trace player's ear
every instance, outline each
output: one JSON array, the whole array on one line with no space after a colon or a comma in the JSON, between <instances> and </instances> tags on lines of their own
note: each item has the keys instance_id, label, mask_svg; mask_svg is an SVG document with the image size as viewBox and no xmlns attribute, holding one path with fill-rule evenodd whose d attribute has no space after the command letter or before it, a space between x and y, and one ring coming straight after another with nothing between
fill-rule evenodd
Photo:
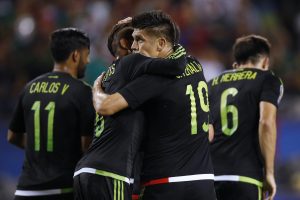
<instances>
[{"instance_id":1,"label":"player's ear","mask_svg":"<svg viewBox=\"0 0 300 200\"><path fill-rule=\"evenodd\" d=\"M122 37L119 41L119 49L120 47L119 52L120 56L124 56L130 54L131 52L131 44L127 39L123 38Z\"/></svg>"},{"instance_id":2,"label":"player's ear","mask_svg":"<svg viewBox=\"0 0 300 200\"><path fill-rule=\"evenodd\" d=\"M71 57L72 55L72 58L73 62L78 63L80 59L80 55L81 56L79 51L78 50L74 50L76 51L73 51Z\"/></svg>"},{"instance_id":3,"label":"player's ear","mask_svg":"<svg viewBox=\"0 0 300 200\"><path fill-rule=\"evenodd\" d=\"M263 70L268 70L269 68L269 57L266 56L263 61L262 66Z\"/></svg>"},{"instance_id":4,"label":"player's ear","mask_svg":"<svg viewBox=\"0 0 300 200\"><path fill-rule=\"evenodd\" d=\"M157 39L157 51L159 51L159 52L163 50L166 45L166 39L162 37L161 37Z\"/></svg>"}]
</instances>

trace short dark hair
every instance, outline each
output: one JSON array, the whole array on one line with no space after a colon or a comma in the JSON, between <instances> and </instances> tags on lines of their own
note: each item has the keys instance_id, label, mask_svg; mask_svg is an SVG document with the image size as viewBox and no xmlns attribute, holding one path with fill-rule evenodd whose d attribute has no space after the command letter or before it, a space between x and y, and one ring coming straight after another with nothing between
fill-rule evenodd
<instances>
[{"instance_id":1,"label":"short dark hair","mask_svg":"<svg viewBox=\"0 0 300 200\"><path fill-rule=\"evenodd\" d=\"M244 36L237 39L236 40L234 45L233 46L233 54L235 61L238 65L243 64L244 64L250 61L252 64L256 64L261 56L270 56L270 51L271 45L267 39L261 36L251 34L253 35Z\"/></svg>"},{"instance_id":2,"label":"short dark hair","mask_svg":"<svg viewBox=\"0 0 300 200\"><path fill-rule=\"evenodd\" d=\"M179 41L179 29L178 27L171 17L167 14L159 10L153 10L155 11L150 11L142 13L133 17L132 20L132 24L133 28L140 29L144 29L151 34L156 36L163 35L170 43L174 45L178 43Z\"/></svg>"},{"instance_id":3,"label":"short dark hair","mask_svg":"<svg viewBox=\"0 0 300 200\"><path fill-rule=\"evenodd\" d=\"M132 32L133 34L133 29L131 25L131 23L124 23L122 24L118 24L114 25L110 33L109 34L107 42L107 46L110 52L113 56L116 56L118 45L119 47L119 40L122 38L126 39L130 45L130 47L133 41Z\"/></svg>"},{"instance_id":4,"label":"short dark hair","mask_svg":"<svg viewBox=\"0 0 300 200\"><path fill-rule=\"evenodd\" d=\"M53 58L55 62L61 62L66 61L69 56L73 51L82 49L83 48L90 48L90 40L86 33L80 30L75 28L70 27L68 28L64 28L56 30L55 31L51 33L50 43L50 47L52 55Z\"/></svg>"}]
</instances>

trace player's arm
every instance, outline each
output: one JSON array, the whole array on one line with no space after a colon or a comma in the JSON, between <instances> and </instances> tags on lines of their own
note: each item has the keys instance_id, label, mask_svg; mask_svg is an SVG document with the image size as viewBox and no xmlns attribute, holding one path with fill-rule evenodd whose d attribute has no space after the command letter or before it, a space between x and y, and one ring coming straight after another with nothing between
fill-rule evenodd
<instances>
[{"instance_id":1,"label":"player's arm","mask_svg":"<svg viewBox=\"0 0 300 200\"><path fill-rule=\"evenodd\" d=\"M24 149L26 145L26 134L24 133L16 133L9 129L7 135L7 141L12 144L20 148Z\"/></svg>"},{"instance_id":2,"label":"player's arm","mask_svg":"<svg viewBox=\"0 0 300 200\"><path fill-rule=\"evenodd\" d=\"M96 112L104 116L111 115L115 114L115 113L128 107L128 103L127 102L120 93L115 93L111 95L104 93L104 92L101 86L102 79L104 74L102 73L95 81L93 87L93 102L94 108Z\"/></svg>"},{"instance_id":3,"label":"player's arm","mask_svg":"<svg viewBox=\"0 0 300 200\"><path fill-rule=\"evenodd\" d=\"M81 136L81 142L82 152L86 152L89 146L92 141L92 136Z\"/></svg>"},{"instance_id":4,"label":"player's arm","mask_svg":"<svg viewBox=\"0 0 300 200\"><path fill-rule=\"evenodd\" d=\"M92 94L92 90L90 86L85 86L80 92L80 101L79 99L80 105L80 117L79 115L80 123L80 133L81 139L80 137L81 143L81 148L82 152L86 152L90 144L91 144L94 131L95 113L95 111L93 107Z\"/></svg>"},{"instance_id":5,"label":"player's arm","mask_svg":"<svg viewBox=\"0 0 300 200\"><path fill-rule=\"evenodd\" d=\"M274 165L276 142L276 138L277 134L276 130L276 120L277 108L280 102L283 95L283 85L280 79L273 74L270 73L266 75L263 86L260 99L260 108L259 131L259 142L262 155L264 159L265 178L264 181L264 195L268 194L267 200L273 200L276 193L276 184L274 174Z\"/></svg>"},{"instance_id":6,"label":"player's arm","mask_svg":"<svg viewBox=\"0 0 300 200\"><path fill-rule=\"evenodd\" d=\"M23 108L22 100L24 95L24 91L25 91L24 89L19 99L14 111L12 118L10 122L9 127L7 134L7 141L12 144L23 149L26 147L26 135L25 122Z\"/></svg>"},{"instance_id":7,"label":"player's arm","mask_svg":"<svg viewBox=\"0 0 300 200\"><path fill-rule=\"evenodd\" d=\"M110 95L106 94L100 89L99 85L95 87L97 87L94 91L94 106L98 113L104 115L112 115L128 107L135 109L148 100L155 97L163 92L168 85L172 83L172 79L165 78L157 76L143 75L130 83L116 93ZM98 83L94 83L97 85Z\"/></svg>"},{"instance_id":8,"label":"player's arm","mask_svg":"<svg viewBox=\"0 0 300 200\"><path fill-rule=\"evenodd\" d=\"M208 136L209 142L212 142L214 137L214 128L212 124L209 124L209 132Z\"/></svg>"},{"instance_id":9,"label":"player's arm","mask_svg":"<svg viewBox=\"0 0 300 200\"><path fill-rule=\"evenodd\" d=\"M266 102L260 102L260 109L259 132L259 142L262 155L264 159L265 173L266 188L264 188L268 191L270 200L274 198L276 191L276 185L274 175L274 161L275 157L276 137L276 115L277 109L273 104Z\"/></svg>"},{"instance_id":10,"label":"player's arm","mask_svg":"<svg viewBox=\"0 0 300 200\"><path fill-rule=\"evenodd\" d=\"M208 138L209 136L209 142L212 142L214 138L214 129L213 125L214 121L213 118L214 120L213 112L211 110L211 106L210 106L209 117L209 133ZM208 87L208 97L209 105L212 105L211 104L212 100L211 97L212 99L211 90L211 81L210 81L207 83Z\"/></svg>"},{"instance_id":11,"label":"player's arm","mask_svg":"<svg viewBox=\"0 0 300 200\"><path fill-rule=\"evenodd\" d=\"M178 45L172 54L169 55L166 59L158 58L151 59L151 61L143 66L144 73L148 74L159 75L165 76L174 77L178 75L181 75L184 71L186 63L185 60L186 52L184 48L180 45Z\"/></svg>"}]
</instances>

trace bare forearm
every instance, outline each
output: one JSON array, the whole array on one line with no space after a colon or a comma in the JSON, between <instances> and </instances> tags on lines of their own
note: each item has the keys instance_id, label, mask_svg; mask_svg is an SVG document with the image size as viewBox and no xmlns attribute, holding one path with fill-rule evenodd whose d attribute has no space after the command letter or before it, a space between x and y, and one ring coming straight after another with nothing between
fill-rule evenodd
<instances>
[{"instance_id":1,"label":"bare forearm","mask_svg":"<svg viewBox=\"0 0 300 200\"><path fill-rule=\"evenodd\" d=\"M97 113L102 114L100 115L104 116L112 115L128 107L128 104L121 94L117 93L111 94L113 95L108 95L103 92L98 90L93 92L93 97L94 107Z\"/></svg>"},{"instance_id":2,"label":"bare forearm","mask_svg":"<svg viewBox=\"0 0 300 200\"><path fill-rule=\"evenodd\" d=\"M103 108L103 104L104 104L108 96L108 95L102 92L103 91L95 90L94 88L93 93L93 102L94 108L97 113L101 114L102 108Z\"/></svg>"},{"instance_id":3,"label":"bare forearm","mask_svg":"<svg viewBox=\"0 0 300 200\"><path fill-rule=\"evenodd\" d=\"M212 142L214 137L214 128L212 124L209 124L209 137L208 135L209 139L209 142Z\"/></svg>"},{"instance_id":4,"label":"bare forearm","mask_svg":"<svg viewBox=\"0 0 300 200\"><path fill-rule=\"evenodd\" d=\"M261 152L263 157L264 157L265 167L265 173L268 174L274 174L274 164L276 145L276 125L275 120L273 121L267 121L261 120L259 124L259 140Z\"/></svg>"},{"instance_id":5,"label":"bare forearm","mask_svg":"<svg viewBox=\"0 0 300 200\"><path fill-rule=\"evenodd\" d=\"M89 146L92 141L92 137L90 136L82 136L81 139L81 143L82 151L83 153L87 151Z\"/></svg>"}]
</instances>

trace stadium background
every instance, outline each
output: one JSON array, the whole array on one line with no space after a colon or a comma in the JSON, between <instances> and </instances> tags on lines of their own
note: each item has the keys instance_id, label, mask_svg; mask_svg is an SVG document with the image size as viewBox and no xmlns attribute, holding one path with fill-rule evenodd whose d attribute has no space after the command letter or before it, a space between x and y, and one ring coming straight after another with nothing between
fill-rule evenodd
<instances>
[{"instance_id":1,"label":"stadium background","mask_svg":"<svg viewBox=\"0 0 300 200\"><path fill-rule=\"evenodd\" d=\"M43 73L50 71L53 65L48 47L48 41L49 33L57 28L72 26L80 28L88 32L91 38L91 62L88 66L85 79L90 85L112 60L106 46L106 40L109 29L120 19L151 9L161 9L171 15L179 25L181 29L181 44L186 47L189 53L199 58L205 69L205 77L209 79L224 70L230 68L232 62L231 47L236 37L251 33L260 34L268 38L272 44L272 68L283 80L285 87L285 94L278 115L278 138L276 164L276 169L278 188L277 200L293 200L300 199L300 80L300 0L150 0L43 0L0 0L0 155L0 198L4 200L11 199L20 172L23 159L23 152L6 142L7 123L10 118L19 93L26 82Z\"/></svg>"}]
</instances>

